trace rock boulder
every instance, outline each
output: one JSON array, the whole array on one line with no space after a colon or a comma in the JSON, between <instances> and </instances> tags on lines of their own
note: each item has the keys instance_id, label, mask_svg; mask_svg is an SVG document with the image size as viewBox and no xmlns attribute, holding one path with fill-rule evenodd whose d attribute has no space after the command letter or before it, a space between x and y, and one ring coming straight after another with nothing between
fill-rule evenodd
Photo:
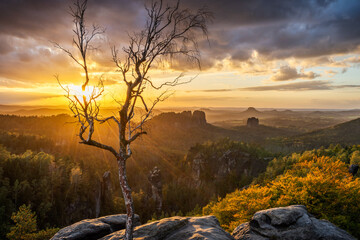
<instances>
[{"instance_id":1,"label":"rock boulder","mask_svg":"<svg viewBox=\"0 0 360 240\"><path fill-rule=\"evenodd\" d=\"M356 175L359 169L359 165L357 164L352 164L349 168L349 173L351 173L354 177Z\"/></svg>"},{"instance_id":2,"label":"rock boulder","mask_svg":"<svg viewBox=\"0 0 360 240\"><path fill-rule=\"evenodd\" d=\"M250 117L252 118L248 118L247 121L247 127L255 127L259 126L259 119L255 117Z\"/></svg>"},{"instance_id":3,"label":"rock boulder","mask_svg":"<svg viewBox=\"0 0 360 240\"><path fill-rule=\"evenodd\" d=\"M220 226L218 221L215 216L204 216L202 217L174 217L163 219L143 225L139 226L134 229L134 240L183 240L187 239L200 240L233 240L234 238L228 233L223 230ZM121 230L111 234L100 239L102 240L117 240L124 239L125 230Z\"/></svg>"},{"instance_id":4,"label":"rock boulder","mask_svg":"<svg viewBox=\"0 0 360 240\"><path fill-rule=\"evenodd\" d=\"M98 218L94 219L86 219L79 222L75 223L60 230L50 240L95 240L112 233L119 230L124 229L126 225L126 214L119 214L117 215L112 215ZM140 225L139 215L135 215L135 224L136 226Z\"/></svg>"},{"instance_id":5,"label":"rock boulder","mask_svg":"<svg viewBox=\"0 0 360 240\"><path fill-rule=\"evenodd\" d=\"M274 208L260 211L255 213L251 221L240 225L233 231L232 235L237 240L268 240L272 239L295 240L354 240L356 239L345 231L337 227L331 223L325 220L321 220L317 219L307 212L305 206L299 205L293 205L293 206Z\"/></svg>"}]
</instances>

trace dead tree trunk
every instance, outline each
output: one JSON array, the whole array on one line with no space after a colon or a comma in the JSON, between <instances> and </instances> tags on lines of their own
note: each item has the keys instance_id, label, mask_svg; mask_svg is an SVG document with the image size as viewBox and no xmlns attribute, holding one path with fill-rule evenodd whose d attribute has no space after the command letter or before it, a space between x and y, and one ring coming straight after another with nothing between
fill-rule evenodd
<instances>
[{"instance_id":1,"label":"dead tree trunk","mask_svg":"<svg viewBox=\"0 0 360 240\"><path fill-rule=\"evenodd\" d=\"M159 0L154 0L146 7L147 19L144 29L138 33L129 35L130 39L129 46L123 48L124 56L120 59L116 47L111 48L114 62L119 73L119 77L126 88L117 95L126 99L117 101L120 105L119 115L114 115L104 118L99 115L100 108L98 101L104 90L101 79L97 87L93 87L92 93L87 97L84 91L90 82L87 64L87 51L95 49L90 43L96 36L102 34L104 30L95 25L90 29L86 27L84 16L87 6L87 0L75 0L70 9L71 14L74 19L74 34L73 43L81 56L74 55L70 50L66 49L55 42L55 46L62 50L82 68L85 74L85 80L82 86L83 94L74 94L70 87L61 85L59 78L56 76L58 82L65 92L69 102L69 107L80 125L79 132L80 143L102 149L111 152L115 157L118 163L119 179L126 207L127 215L125 240L133 240L134 209L132 196L126 174L126 162L132 155L130 144L140 136L147 133L143 130L143 126L151 117L156 104L167 99L172 94L168 93L169 88L190 82L193 78L184 82L182 73L172 81L163 82L157 86L149 76L149 71L152 66L161 68L161 62L171 60L178 56L186 59L200 67L200 57L197 40L200 32L207 37L207 24L213 15L204 8L194 12L188 9L181 9L179 0L172 5ZM101 124L110 121L114 121L118 127L119 150L110 145L103 144L93 138L96 124ZM144 97L144 92L148 87L157 90L167 88L148 106L149 102ZM136 108L143 108L143 113L137 113ZM141 118L135 118L135 114ZM161 202L158 208L161 209Z\"/></svg>"},{"instance_id":2,"label":"dead tree trunk","mask_svg":"<svg viewBox=\"0 0 360 240\"><path fill-rule=\"evenodd\" d=\"M126 175L126 160L120 157L117 160L118 164L119 176L119 181L124 199L127 213L126 226L125 239L133 239L133 231L134 225L133 227L134 219L134 209L132 196L131 189L128 183L128 181Z\"/></svg>"}]
</instances>

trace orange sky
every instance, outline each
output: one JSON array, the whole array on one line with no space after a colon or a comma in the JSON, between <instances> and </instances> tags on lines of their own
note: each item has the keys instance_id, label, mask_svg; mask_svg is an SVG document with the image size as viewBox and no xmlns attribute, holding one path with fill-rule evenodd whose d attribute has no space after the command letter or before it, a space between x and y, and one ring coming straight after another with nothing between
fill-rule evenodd
<instances>
[{"instance_id":1,"label":"orange sky","mask_svg":"<svg viewBox=\"0 0 360 240\"><path fill-rule=\"evenodd\" d=\"M349 0L345 5L343 1L300 1L290 5L285 1L266 1L262 4L249 1L222 1L221 8L218 1L197 1L183 0L181 6L196 9L206 3L216 17L209 27L209 40L201 40L199 46L201 54L202 69L198 70L175 62L154 70L149 74L156 83L172 79L185 71L185 79L198 75L191 83L176 87L174 95L159 107L245 107L250 106L276 108L359 108L360 104L359 90L360 60L360 31L358 27L360 20L360 2ZM61 51L55 48L50 41L56 41L71 50L72 28L71 17L66 13L69 1L60 1L30 0L28 1L7 1L0 4L2 15L0 19L0 104L35 105L65 105L66 101L61 90L53 75L58 74L63 84L80 85L82 80L81 69ZM100 76L105 83L105 94L102 100L104 106L111 106L115 104L114 98L121 98L121 81L111 60L110 46L114 44L120 48L128 43L127 32L136 31L145 24L143 1L107 0L101 2L89 1L88 16L88 24L94 22L106 27L106 34L95 41L100 50L90 52L90 60L91 83L95 85ZM146 93L146 99L153 99L160 93L153 90Z\"/></svg>"}]
</instances>

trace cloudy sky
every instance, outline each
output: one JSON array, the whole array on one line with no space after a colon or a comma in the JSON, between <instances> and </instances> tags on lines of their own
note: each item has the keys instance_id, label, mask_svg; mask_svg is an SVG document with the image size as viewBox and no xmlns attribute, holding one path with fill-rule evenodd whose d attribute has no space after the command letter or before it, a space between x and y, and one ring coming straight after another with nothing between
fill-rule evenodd
<instances>
[{"instance_id":1,"label":"cloudy sky","mask_svg":"<svg viewBox=\"0 0 360 240\"><path fill-rule=\"evenodd\" d=\"M176 93L161 106L235 107L314 108L360 108L360 1L356 0L272 0L181 0L181 7L195 10L205 5L215 16L209 27L209 39L199 39L199 46L201 53L201 70L178 64L171 64L160 69L154 69L150 74L154 80L159 82L174 78L182 71L189 77L198 76L191 83L176 87ZM60 105L65 104L62 91L53 76L57 73L64 84L80 84L82 78L81 71L72 60L51 43L56 42L68 49L72 49L72 17L67 13L71 0L1 0L0 5L0 95L0 104L35 105ZM93 83L100 75L105 83L107 104L112 104L111 100L117 95L120 83L110 56L110 47L114 45L119 47L126 46L128 39L128 33L139 31L145 25L146 17L143 0L89 0L86 18L88 25L94 23L106 28L106 33L95 41L98 50L90 52L90 68ZM157 93L149 93L149 98L153 97Z\"/></svg>"}]
</instances>

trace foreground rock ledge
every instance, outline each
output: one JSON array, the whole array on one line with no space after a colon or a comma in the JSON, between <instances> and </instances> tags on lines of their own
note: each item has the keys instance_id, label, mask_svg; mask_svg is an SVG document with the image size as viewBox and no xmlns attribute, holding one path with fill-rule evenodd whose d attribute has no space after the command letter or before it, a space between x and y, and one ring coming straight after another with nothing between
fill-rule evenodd
<instances>
[{"instance_id":1,"label":"foreground rock ledge","mask_svg":"<svg viewBox=\"0 0 360 240\"><path fill-rule=\"evenodd\" d=\"M202 217L174 217L163 219L159 221L153 222L143 225L136 227L134 231L134 239L143 240L183 240L187 239L200 240L220 240L233 240L234 238L228 233L223 230L220 226L218 221L215 216L204 216ZM125 230L121 230L104 237L100 240L117 240L124 239Z\"/></svg>"},{"instance_id":2,"label":"foreground rock ledge","mask_svg":"<svg viewBox=\"0 0 360 240\"><path fill-rule=\"evenodd\" d=\"M75 223L60 230L50 240L96 240L102 237L112 233L121 229L125 229L126 223L126 214L120 214L116 215L112 215L94 219L86 219L79 222ZM135 226L140 225L139 216L135 214Z\"/></svg>"},{"instance_id":3,"label":"foreground rock ledge","mask_svg":"<svg viewBox=\"0 0 360 240\"><path fill-rule=\"evenodd\" d=\"M139 226L139 218L136 214L135 221L137 225L134 230L134 240L184 240L188 239L197 240L269 240L277 239L286 240L356 240L350 234L325 220L318 220L306 211L305 206L299 205L293 205L293 206L274 208L261 211L255 213L251 221L240 225L233 231L232 236L221 228L219 223L215 216L191 217L173 217L164 219ZM124 239L125 230L118 230L125 228L126 215L122 214L103 217L101 218L84 220L62 229L51 240L117 240Z\"/></svg>"},{"instance_id":4,"label":"foreground rock ledge","mask_svg":"<svg viewBox=\"0 0 360 240\"><path fill-rule=\"evenodd\" d=\"M237 240L268 240L272 239L293 240L357 240L345 231L337 227L328 221L324 220L319 220L317 219L307 212L305 206L299 205L293 205L293 206L274 208L261 211L255 213L251 221L240 225L233 231L232 235Z\"/></svg>"}]
</instances>

